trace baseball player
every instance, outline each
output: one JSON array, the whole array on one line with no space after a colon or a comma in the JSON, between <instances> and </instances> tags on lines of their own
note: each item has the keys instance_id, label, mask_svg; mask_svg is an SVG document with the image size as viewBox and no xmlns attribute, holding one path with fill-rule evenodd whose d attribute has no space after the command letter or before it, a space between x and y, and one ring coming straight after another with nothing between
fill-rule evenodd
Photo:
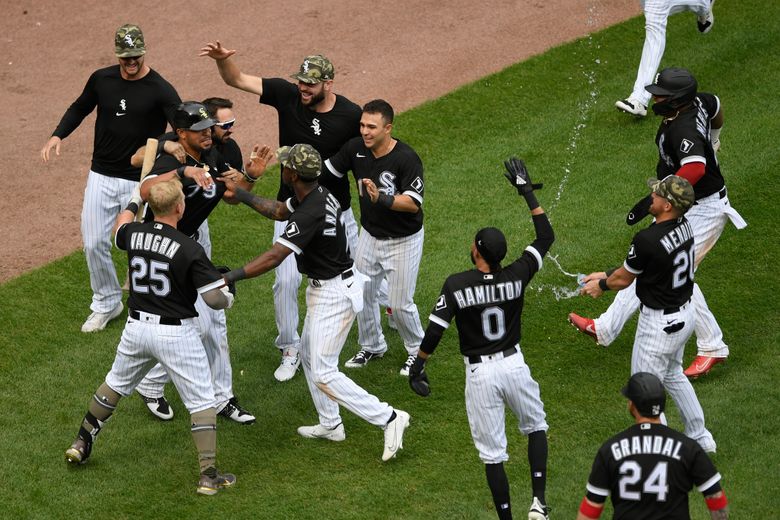
<instances>
[{"instance_id":1,"label":"baseball player","mask_svg":"<svg viewBox=\"0 0 780 520\"><path fill-rule=\"evenodd\" d=\"M355 255L356 268L369 277L363 309L358 317L360 351L345 363L345 367L356 368L365 366L370 360L382 357L388 348L381 328L378 297L381 282L386 278L388 283L388 306L392 308L394 320L407 352L407 357L399 373L408 377L409 369L416 356L423 334L417 308L413 300L423 248L424 231L422 206L424 193L423 166L418 154L408 145L392 136L394 113L392 106L383 99L369 101L364 107L360 122L361 137L353 138L344 145L338 153L324 163L332 176L344 178L349 170L353 171L360 193L361 227Z\"/></svg>"},{"instance_id":2,"label":"baseball player","mask_svg":"<svg viewBox=\"0 0 780 520\"><path fill-rule=\"evenodd\" d=\"M694 187L696 202L685 215L693 230L696 253L694 268L698 266L719 238L729 219L739 230L748 225L730 205L716 152L720 144L719 135L724 122L719 98L711 94L697 92L697 81L688 70L679 68L666 68L658 74L654 83L646 87L654 95L653 111L663 118L656 137L659 158L656 169L658 180L672 174L686 178ZM729 351L718 323L710 310L698 285L694 283L693 296L698 355L684 373L689 377L695 378L705 374L716 364L725 360ZM602 345L609 345L617 336L627 320L638 309L639 303L634 289L619 292L610 308L595 321L571 313L570 320L576 327L595 338ZM645 198L636 205L629 217L631 224L648 212L649 199Z\"/></svg>"},{"instance_id":3,"label":"baseball player","mask_svg":"<svg viewBox=\"0 0 780 520\"><path fill-rule=\"evenodd\" d=\"M144 197L155 184L178 176L183 179L187 203L184 215L179 225L179 230L197 240L211 259L211 244L207 221L207 217L222 199L231 200L231 194L227 189L225 180L230 179L245 189L251 189L255 180L270 159L270 151L267 147L258 154L256 149L248 170L244 172L234 169L213 145L212 128L215 124L203 103L191 102L181 103L174 115L174 125L178 139L186 154L186 161L183 166L175 156L165 153L159 155L152 169L141 185L141 193ZM227 335L225 311L211 309L199 298L195 305L198 312L197 325L208 355L213 378L217 413L238 423L251 424L256 418L239 404L232 391L232 373ZM136 388L152 413L161 419L168 420L173 417L173 413L163 393L165 383L170 379L163 366L157 365ZM213 179L210 172L220 176Z\"/></svg>"},{"instance_id":4,"label":"baseball player","mask_svg":"<svg viewBox=\"0 0 780 520\"><path fill-rule=\"evenodd\" d=\"M626 289L636 280L635 290L621 291L635 294L641 303L631 362L631 373L648 372L660 378L679 409L687 435L698 442L705 451L715 453L716 444L710 432L706 429L703 411L691 384L684 374L681 363L685 344L692 333L696 317L692 301L695 258L693 227L684 215L695 202L694 188L684 177L669 175L660 181L650 178L651 198L650 212L655 218L655 222L635 235L623 264L608 275L604 272L592 273L580 293L597 298L606 291Z\"/></svg>"},{"instance_id":5,"label":"baseball player","mask_svg":"<svg viewBox=\"0 0 780 520\"><path fill-rule=\"evenodd\" d=\"M198 453L200 476L197 493L212 495L236 482L235 475L219 473L216 468L216 423L215 400L208 360L195 323L197 312L193 304L199 294L210 307L217 309L229 308L233 301L221 275L198 244L175 228L185 211L185 199L179 181L158 182L150 191L148 200L155 216L154 221L135 224L133 220L141 200L136 192L127 208L118 215L114 231L117 248L127 251L131 282L130 287L128 319L119 344L113 365L104 382L96 390L75 440L65 453L66 461L82 465L89 458L97 436L116 408L121 397L129 396L145 373L157 362L162 363L171 375L185 405L191 414L192 434Z\"/></svg>"},{"instance_id":6,"label":"baseball player","mask_svg":"<svg viewBox=\"0 0 780 520\"><path fill-rule=\"evenodd\" d=\"M359 134L360 107L345 97L333 92L334 67L326 57L319 55L306 56L297 72L291 76L297 83L292 83L282 78L265 78L242 73L232 58L236 51L224 48L218 40L202 47L200 55L214 58L220 74L226 84L259 96L260 103L274 107L278 112L279 146L291 146L297 143L311 144L324 157L329 157L337 152L346 141ZM278 333L275 343L282 353L281 363L274 375L278 381L286 381L294 376L300 364L299 352L300 348L298 300L298 290L302 280L291 255L275 269L274 293L275 315ZM321 182L336 198L340 204L352 252L357 239L357 227L352 210L349 182L346 178L329 177ZM290 189L281 182L277 198L282 203L292 196ZM276 221L274 229L274 243L287 227L285 221Z\"/></svg>"},{"instance_id":7,"label":"baseball player","mask_svg":"<svg viewBox=\"0 0 780 520\"><path fill-rule=\"evenodd\" d=\"M509 485L503 464L508 459L504 409L507 404L518 420L520 431L528 437L528 451L533 497L528 516L529 520L548 519L545 495L547 455L548 451L546 433L548 427L538 384L531 375L520 348L521 318L525 288L542 265L542 260L554 241L554 233L546 214L536 199L528 171L521 160L513 158L505 162L507 178L525 199L531 212L537 238L516 261L502 268L501 263L508 250L504 234L496 228L483 228L476 235L471 248L471 260L477 268L447 277L432 313L419 352L410 368L409 380L411 388L424 397L430 393L425 364L454 318L457 326L461 351L466 367L466 408L473 440L485 467L487 480L499 519L512 519Z\"/></svg>"},{"instance_id":8,"label":"baseball player","mask_svg":"<svg viewBox=\"0 0 780 520\"><path fill-rule=\"evenodd\" d=\"M86 187L81 218L81 231L92 291L91 313L82 326L82 332L94 332L104 329L108 322L120 315L123 309L121 288L111 256L110 230L124 203L128 200L140 177L140 168L132 167L129 158L150 137L156 137L164 131L174 109L181 101L174 88L145 62L146 49L143 34L137 25L127 24L120 27L115 33L115 51L119 64L93 72L80 95L68 108L54 132L41 151L43 161L48 162L52 152L59 156L62 140L69 136L96 107L97 115L95 122L93 155Z\"/></svg>"},{"instance_id":9,"label":"baseball player","mask_svg":"<svg viewBox=\"0 0 780 520\"><path fill-rule=\"evenodd\" d=\"M712 10L713 0L640 0L644 12L646 33L640 63L632 93L625 99L617 101L615 105L618 110L640 117L645 117L650 96L644 87L651 83L658 69L665 49L666 31L667 20L670 15L686 11L692 11L697 14L697 26L700 33L708 33L712 28L714 17Z\"/></svg>"},{"instance_id":10,"label":"baseball player","mask_svg":"<svg viewBox=\"0 0 780 520\"><path fill-rule=\"evenodd\" d=\"M236 198L268 218L288 222L284 232L270 249L241 268L227 273L225 279L231 282L260 275L274 268L293 252L299 272L308 278L306 294L307 311L301 341L301 354L304 373L319 419L319 424L297 428L302 437L342 441L346 438L339 410L339 404L369 423L384 429L383 462L393 458L403 446L403 435L410 422L409 414L380 401L338 370L338 358L356 315L362 307L365 278L356 268L347 251L346 233L338 200L325 188L317 184L323 166L320 155L310 144L297 144L291 147L283 147L275 152L281 164L283 181L295 194L284 203L260 198L235 187Z\"/></svg>"},{"instance_id":11,"label":"baseball player","mask_svg":"<svg viewBox=\"0 0 780 520\"><path fill-rule=\"evenodd\" d=\"M615 520L690 519L688 493L695 486L703 495L712 519L728 519L727 499L721 487L721 477L710 459L696 442L662 424L661 415L665 409L666 397L663 384L655 375L645 372L636 372L621 391L628 400L629 411L635 420L635 424L606 441L597 452L587 484L587 492L581 503L577 520L599 519L608 496L612 498Z\"/></svg>"}]
</instances>

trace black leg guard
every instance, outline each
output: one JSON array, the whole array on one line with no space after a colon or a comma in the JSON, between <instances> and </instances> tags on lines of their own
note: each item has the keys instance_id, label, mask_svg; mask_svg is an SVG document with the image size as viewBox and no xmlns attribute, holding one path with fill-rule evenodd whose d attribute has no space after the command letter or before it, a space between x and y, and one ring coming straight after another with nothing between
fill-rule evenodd
<instances>
[{"instance_id":1,"label":"black leg guard","mask_svg":"<svg viewBox=\"0 0 780 520\"><path fill-rule=\"evenodd\" d=\"M544 504L546 504L545 494L548 451L548 445L545 431L537 431L532 433L528 437L528 457L531 474L531 479L533 496L538 498Z\"/></svg>"}]
</instances>

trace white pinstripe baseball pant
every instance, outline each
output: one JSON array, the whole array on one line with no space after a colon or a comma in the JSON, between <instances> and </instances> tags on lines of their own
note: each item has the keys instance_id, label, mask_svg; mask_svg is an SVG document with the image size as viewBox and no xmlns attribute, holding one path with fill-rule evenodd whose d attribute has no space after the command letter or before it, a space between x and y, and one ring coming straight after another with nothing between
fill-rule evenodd
<instances>
[{"instance_id":1,"label":"white pinstripe baseball pant","mask_svg":"<svg viewBox=\"0 0 780 520\"><path fill-rule=\"evenodd\" d=\"M508 460L507 447L505 405L508 405L518 421L518 429L526 436L536 431L547 431L548 427L538 384L533 378L518 345L516 354L506 357L502 354L491 356L482 356L483 362L472 364L464 357L466 378L465 395L466 408L472 437L481 461L486 464L497 464Z\"/></svg>"},{"instance_id":2,"label":"white pinstripe baseball pant","mask_svg":"<svg viewBox=\"0 0 780 520\"><path fill-rule=\"evenodd\" d=\"M344 281L340 276L324 281L310 281L306 290L307 312L304 323L301 346L301 359L306 381L319 417L320 424L331 429L341 423L339 404L372 425L383 427L391 417L393 408L368 392L338 370L339 356L356 315L349 292L358 302L362 302L362 275L356 274Z\"/></svg>"},{"instance_id":3,"label":"white pinstripe baseball pant","mask_svg":"<svg viewBox=\"0 0 780 520\"><path fill-rule=\"evenodd\" d=\"M182 324L178 326L147 323L128 318L127 323L121 337L114 362L110 371L106 377L106 384L115 391L125 397L131 394L147 371L158 361L171 376L184 404L190 413L196 413L214 406L215 396L212 388L208 360L193 319L182 320Z\"/></svg>"},{"instance_id":4,"label":"white pinstripe baseball pant","mask_svg":"<svg viewBox=\"0 0 780 520\"><path fill-rule=\"evenodd\" d=\"M398 238L378 239L362 228L358 240L355 262L357 269L369 278L364 297L364 308L358 315L359 343L361 349L376 353L384 353L388 348L382 331L379 312L378 293L382 281L386 278L388 283L388 306L392 308L398 331L409 354L416 354L423 337L423 331L414 297L418 272L423 250L424 228L410 236Z\"/></svg>"},{"instance_id":5,"label":"white pinstripe baseball pant","mask_svg":"<svg viewBox=\"0 0 780 520\"><path fill-rule=\"evenodd\" d=\"M645 18L645 27L646 33L641 57L636 79L631 97L641 102L647 106L652 95L645 90L645 86L652 84L659 67L665 48L667 19L671 15L686 11L692 11L697 15L704 15L710 10L710 0L641 0Z\"/></svg>"},{"instance_id":6,"label":"white pinstripe baseball pant","mask_svg":"<svg viewBox=\"0 0 780 520\"><path fill-rule=\"evenodd\" d=\"M746 224L739 214L731 207L727 196L722 199L717 193L699 200L686 214L694 233L695 265L697 267L717 241L727 222L730 218L738 229L744 228ZM726 357L730 354L728 347L723 340L723 334L698 285L694 283L692 301L695 312L695 328L698 355L717 357ZM599 344L606 346L614 341L631 315L639 308L639 300L636 296L635 283L618 292L613 302L602 315L594 320Z\"/></svg>"},{"instance_id":7,"label":"white pinstripe baseball pant","mask_svg":"<svg viewBox=\"0 0 780 520\"><path fill-rule=\"evenodd\" d=\"M134 181L106 176L90 170L87 179L81 216L81 230L83 245L90 276L90 282L93 295L90 307L93 312L107 313L116 308L122 299L122 291L111 256L112 240L111 232L117 216L126 205L138 183Z\"/></svg>"},{"instance_id":8,"label":"white pinstripe baseball pant","mask_svg":"<svg viewBox=\"0 0 780 520\"><path fill-rule=\"evenodd\" d=\"M631 375L640 372L648 372L657 376L675 402L685 425L685 434L699 443L705 451L714 452L717 446L711 434L705 427L704 413L691 383L684 374L682 364L684 347L693 330L694 310L690 302L679 309L679 313L666 314L662 311L644 307L640 312L632 355L631 366ZM673 333L669 334L663 330L682 321L685 326Z\"/></svg>"},{"instance_id":9,"label":"white pinstripe baseball pant","mask_svg":"<svg viewBox=\"0 0 780 520\"><path fill-rule=\"evenodd\" d=\"M225 310L213 309L206 304L202 297L198 295L195 305L198 316L194 320L208 358L215 397L216 409L220 411L233 395L232 384L232 368L228 343ZM162 365L157 364L137 386L138 392L147 397L160 398L164 392L164 385L171 380ZM199 228L197 241L204 249L210 259L212 249L208 224L206 219Z\"/></svg>"}]
</instances>

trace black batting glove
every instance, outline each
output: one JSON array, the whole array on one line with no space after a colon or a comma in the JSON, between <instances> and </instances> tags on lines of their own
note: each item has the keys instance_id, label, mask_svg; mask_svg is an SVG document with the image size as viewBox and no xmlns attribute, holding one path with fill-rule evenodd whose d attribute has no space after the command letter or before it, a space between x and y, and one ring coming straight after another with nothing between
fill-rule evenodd
<instances>
[{"instance_id":1,"label":"black batting glove","mask_svg":"<svg viewBox=\"0 0 780 520\"><path fill-rule=\"evenodd\" d=\"M236 296L236 287L234 281L226 280L227 285L229 292ZM231 271L230 267L223 265L219 265L221 266L216 266L217 270L224 276Z\"/></svg>"},{"instance_id":2,"label":"black batting glove","mask_svg":"<svg viewBox=\"0 0 780 520\"><path fill-rule=\"evenodd\" d=\"M523 196L531 210L540 207L534 193L534 189L540 189L542 185L534 185L531 180L529 173L523 161L515 157L512 157L503 163L507 171L503 173L507 179L516 189L519 195Z\"/></svg>"},{"instance_id":3,"label":"black batting glove","mask_svg":"<svg viewBox=\"0 0 780 520\"><path fill-rule=\"evenodd\" d=\"M412 390L419 395L426 398L430 393L430 389L428 377L425 371L425 360L418 355L409 370L409 383Z\"/></svg>"}]
</instances>

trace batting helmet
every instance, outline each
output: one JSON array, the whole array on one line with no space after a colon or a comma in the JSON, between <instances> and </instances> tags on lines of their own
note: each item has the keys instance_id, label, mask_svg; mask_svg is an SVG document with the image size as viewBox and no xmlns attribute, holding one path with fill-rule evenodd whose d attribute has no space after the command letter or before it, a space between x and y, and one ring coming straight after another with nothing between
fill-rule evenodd
<instances>
[{"instance_id":1,"label":"batting helmet","mask_svg":"<svg viewBox=\"0 0 780 520\"><path fill-rule=\"evenodd\" d=\"M663 101L654 103L652 109L658 115L668 115L673 114L681 108L694 100L697 93L698 86L697 81L688 69L673 67L669 67L664 69L657 74L653 83L644 87L647 91L656 96L666 97Z\"/></svg>"},{"instance_id":2,"label":"batting helmet","mask_svg":"<svg viewBox=\"0 0 780 520\"><path fill-rule=\"evenodd\" d=\"M665 410L666 395L663 384L655 375L645 372L636 372L629 380L627 384L622 390L622 394L627 398L631 400L636 408L642 416L649 417L654 417L659 415Z\"/></svg>"},{"instance_id":3,"label":"batting helmet","mask_svg":"<svg viewBox=\"0 0 780 520\"><path fill-rule=\"evenodd\" d=\"M216 121L211 118L206 107L201 103L192 101L188 101L181 104L176 108L173 119L173 126L177 129L196 131L200 131L215 125Z\"/></svg>"}]
</instances>

